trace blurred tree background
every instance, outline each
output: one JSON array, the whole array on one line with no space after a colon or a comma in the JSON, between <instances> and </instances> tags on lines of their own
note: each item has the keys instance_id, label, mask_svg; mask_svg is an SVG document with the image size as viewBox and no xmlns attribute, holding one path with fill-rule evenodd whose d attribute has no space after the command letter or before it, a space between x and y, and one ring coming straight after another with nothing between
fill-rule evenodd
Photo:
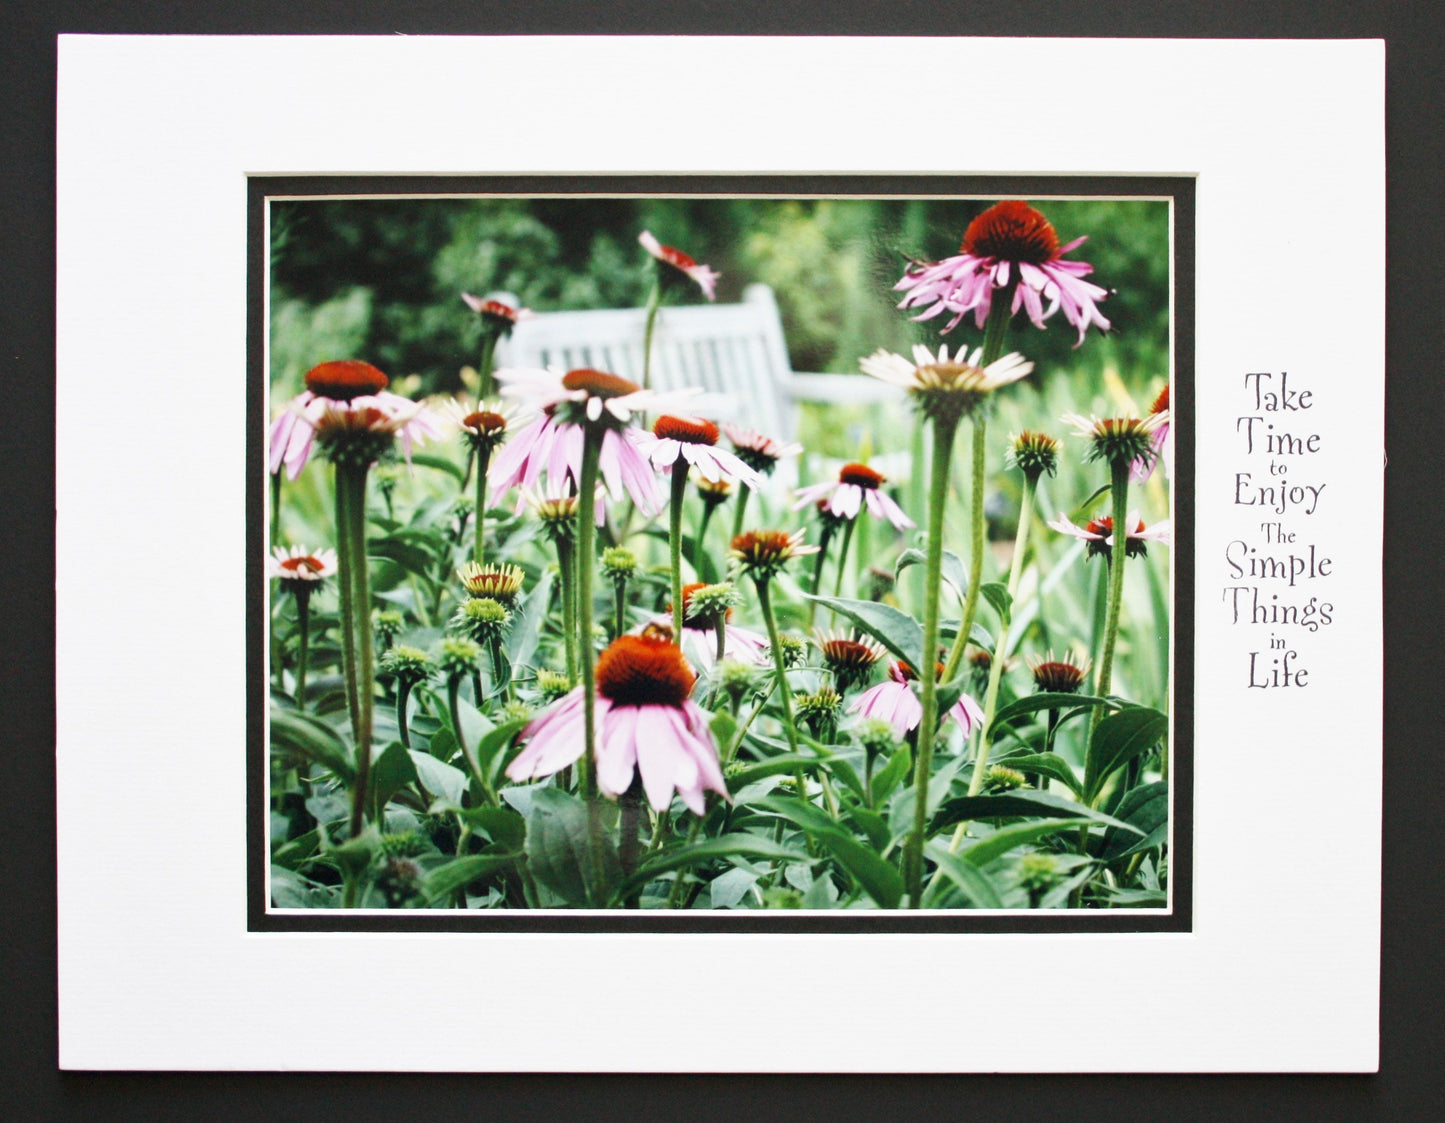
<instances>
[{"instance_id":1,"label":"blurred tree background","mask_svg":"<svg viewBox=\"0 0 1445 1123\"><path fill-rule=\"evenodd\" d=\"M640 306L647 300L652 262L636 241L643 228L721 272L718 301L737 301L747 283L766 282L776 291L794 370L857 373L859 357L881 346L901 351L914 342L938 343L947 316L917 325L896 310L893 288L909 256L937 259L956 253L967 223L993 200L921 199L623 199L573 198L297 200L272 203L271 374L278 397L298 391L303 371L327 358L362 357L396 377L414 376L422 393L456 390L461 367L476 361L479 325L458 294L508 290L534 311ZM1101 304L1114 329L1074 351L1075 333L1059 318L1046 333L1018 318L1009 343L1045 370L1112 369L1131 390L1159 381L1168 371L1169 257L1167 202L1100 200L1038 201L1063 243L1086 233L1090 239L1070 256L1095 266L1092 281L1117 292ZM951 346L981 341L971 322L946 338Z\"/></svg>"}]
</instances>

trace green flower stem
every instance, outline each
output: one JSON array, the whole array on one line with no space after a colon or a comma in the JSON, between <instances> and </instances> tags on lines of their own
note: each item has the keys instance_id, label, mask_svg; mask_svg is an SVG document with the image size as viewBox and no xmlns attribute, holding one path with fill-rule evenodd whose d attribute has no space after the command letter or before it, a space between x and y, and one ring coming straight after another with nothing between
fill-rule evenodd
<instances>
[{"instance_id":1,"label":"green flower stem","mask_svg":"<svg viewBox=\"0 0 1445 1123\"><path fill-rule=\"evenodd\" d=\"M970 512L971 523L969 584L958 634L945 666L944 681L951 681L956 675L971 633L976 614L981 581L983 556L986 546L984 500L986 457L987 403L982 403L972 415L973 434ZM1012 286L994 295L991 314L987 320L979 365L985 369L1002 355L1011 318Z\"/></svg>"},{"instance_id":2,"label":"green flower stem","mask_svg":"<svg viewBox=\"0 0 1445 1123\"><path fill-rule=\"evenodd\" d=\"M669 538L673 628L674 643L681 644L684 613L682 590L682 523L685 493L687 484L687 463L680 455L671 467L670 482Z\"/></svg>"},{"instance_id":3,"label":"green flower stem","mask_svg":"<svg viewBox=\"0 0 1445 1123\"><path fill-rule=\"evenodd\" d=\"M512 694L511 677L507 670L503 652L501 635L494 632L488 637L487 646L490 655L493 693L505 691L510 701Z\"/></svg>"},{"instance_id":4,"label":"green flower stem","mask_svg":"<svg viewBox=\"0 0 1445 1123\"><path fill-rule=\"evenodd\" d=\"M477 470L475 504L473 515L475 534L473 561L480 566L484 559L484 542L487 474L491 452L490 447L479 447L476 454L477 460Z\"/></svg>"},{"instance_id":5,"label":"green flower stem","mask_svg":"<svg viewBox=\"0 0 1445 1123\"><path fill-rule=\"evenodd\" d=\"M726 611L718 614L715 624L716 649L715 654L716 661L720 663L725 658L726 638Z\"/></svg>"},{"instance_id":6,"label":"green flower stem","mask_svg":"<svg viewBox=\"0 0 1445 1123\"><path fill-rule=\"evenodd\" d=\"M941 588L942 542L950 462L957 421L944 415L935 419L930 483L927 540L922 667L918 668L922 694L922 713L917 740L914 785L915 803L913 828L906 842L903 857L903 870L910 908L920 908L922 900L923 851L927 821L927 798L933 743L937 729L937 657ZM977 589L976 580L971 582L970 593Z\"/></svg>"},{"instance_id":7,"label":"green flower stem","mask_svg":"<svg viewBox=\"0 0 1445 1123\"><path fill-rule=\"evenodd\" d=\"M555 543L558 560L559 579L561 586L563 617L564 645L566 668L569 685L575 685L578 679L578 658L576 616L576 561L573 543L564 536L559 536ZM579 526L580 522L580 507L579 503Z\"/></svg>"},{"instance_id":8,"label":"green flower stem","mask_svg":"<svg viewBox=\"0 0 1445 1123\"><path fill-rule=\"evenodd\" d=\"M982 565L985 548L984 489L986 458L986 417L976 413L972 420L972 460L970 564L967 589L958 633L945 665L943 681L951 681L957 674L975 620L982 577ZM935 429L935 442L939 436Z\"/></svg>"},{"instance_id":9,"label":"green flower stem","mask_svg":"<svg viewBox=\"0 0 1445 1123\"><path fill-rule=\"evenodd\" d=\"M400 740L404 748L409 751L411 747L408 722L408 702L411 691L411 683L403 678L398 680L397 687L396 714Z\"/></svg>"},{"instance_id":10,"label":"green flower stem","mask_svg":"<svg viewBox=\"0 0 1445 1123\"><path fill-rule=\"evenodd\" d=\"M357 778L352 793L350 828L353 838L361 833L370 776L373 717L373 661L365 518L365 510L368 467L338 464L336 468L338 547L344 550L339 559L339 585L342 591L343 636L348 653L346 661L349 711L352 719Z\"/></svg>"},{"instance_id":11,"label":"green flower stem","mask_svg":"<svg viewBox=\"0 0 1445 1123\"><path fill-rule=\"evenodd\" d=\"M626 600L626 590L627 582L625 578L614 580L614 598L613 629L611 638L615 640L619 636L623 634L624 627Z\"/></svg>"},{"instance_id":12,"label":"green flower stem","mask_svg":"<svg viewBox=\"0 0 1445 1123\"><path fill-rule=\"evenodd\" d=\"M1008 653L1009 626L1011 622L1011 610L999 624L999 630L991 663L984 701L984 713L969 794L977 795L983 786L991 745L990 740L991 726L996 713L998 696L1005 660ZM1021 575L1023 558L1026 550L1030 524L1033 516L1033 501L1036 481L1025 477L1014 550L1007 585L1007 591L1011 600L1015 596Z\"/></svg>"},{"instance_id":13,"label":"green flower stem","mask_svg":"<svg viewBox=\"0 0 1445 1123\"><path fill-rule=\"evenodd\" d=\"M833 595L836 599L841 596L846 564L852 537L857 521L856 517L844 523L839 553L836 562L835 582ZM830 609L830 620L834 619L836 615Z\"/></svg>"},{"instance_id":14,"label":"green flower stem","mask_svg":"<svg viewBox=\"0 0 1445 1123\"><path fill-rule=\"evenodd\" d=\"M298 710L304 711L308 656L309 630L309 609L310 589L301 586L295 594L298 618L298 646L295 699Z\"/></svg>"},{"instance_id":15,"label":"green flower stem","mask_svg":"<svg viewBox=\"0 0 1445 1123\"><path fill-rule=\"evenodd\" d=\"M732 535L735 538L743 532L744 515L752 490L748 485L739 481L733 524Z\"/></svg>"},{"instance_id":16,"label":"green flower stem","mask_svg":"<svg viewBox=\"0 0 1445 1123\"><path fill-rule=\"evenodd\" d=\"M720 758L720 762L724 767L731 762L740 748L746 735L752 724L777 690L778 684L776 680L769 685L768 690L760 699L739 728L736 736L725 749Z\"/></svg>"},{"instance_id":17,"label":"green flower stem","mask_svg":"<svg viewBox=\"0 0 1445 1123\"><path fill-rule=\"evenodd\" d=\"M592 503L597 489L600 453L606 430L594 424L584 426L584 440L578 492L578 549L575 561L576 579L575 606L577 642L584 701L584 747L578 762L579 786L587 802L590 851L595 885L602 886L606 880L602 849L602 833L594 764L596 740L595 685L595 662L593 648L593 576L595 568L596 523Z\"/></svg>"},{"instance_id":18,"label":"green flower stem","mask_svg":"<svg viewBox=\"0 0 1445 1123\"><path fill-rule=\"evenodd\" d=\"M493 377L493 363L496 344L498 336L496 331L484 326L479 366L479 398L484 399L492 397L495 391L495 383Z\"/></svg>"},{"instance_id":19,"label":"green flower stem","mask_svg":"<svg viewBox=\"0 0 1445 1123\"><path fill-rule=\"evenodd\" d=\"M770 642L775 672L775 684L784 716L785 730L791 752L796 755L799 750L791 703L791 692L786 675L786 667L776 623L769 596L768 578L760 576L754 579L760 610L765 622ZM800 768L795 775L799 799L806 799L805 777Z\"/></svg>"},{"instance_id":20,"label":"green flower stem","mask_svg":"<svg viewBox=\"0 0 1445 1123\"><path fill-rule=\"evenodd\" d=\"M656 322L661 303L661 291L660 282L655 279L648 297L644 336L644 352L642 385L643 389L651 389L651 367L652 345Z\"/></svg>"},{"instance_id":21,"label":"green flower stem","mask_svg":"<svg viewBox=\"0 0 1445 1123\"><path fill-rule=\"evenodd\" d=\"M1112 666L1117 636L1123 590L1124 571L1127 553L1127 506L1130 463L1122 460L1111 464L1111 484L1113 543L1109 561L1109 584L1104 639L1099 664L1096 692L1100 697L1107 697L1111 688ZM1097 727L1105 710L1101 706L1094 711L1091 727Z\"/></svg>"},{"instance_id":22,"label":"green flower stem","mask_svg":"<svg viewBox=\"0 0 1445 1123\"><path fill-rule=\"evenodd\" d=\"M679 869L676 874L665 905L669 909L677 909L681 900L682 890L687 881L687 875L685 870ZM686 845L691 845L695 843L700 833L703 822L703 816L693 815L686 841Z\"/></svg>"},{"instance_id":23,"label":"green flower stem","mask_svg":"<svg viewBox=\"0 0 1445 1123\"><path fill-rule=\"evenodd\" d=\"M469 756L465 742L460 710L460 691L462 676L453 674L448 677L447 686L447 693L448 709L456 741L464 759Z\"/></svg>"}]
</instances>

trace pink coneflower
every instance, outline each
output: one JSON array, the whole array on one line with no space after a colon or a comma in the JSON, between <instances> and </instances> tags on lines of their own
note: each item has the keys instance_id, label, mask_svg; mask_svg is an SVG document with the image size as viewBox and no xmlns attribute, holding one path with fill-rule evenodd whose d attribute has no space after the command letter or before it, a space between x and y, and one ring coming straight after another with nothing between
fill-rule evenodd
<instances>
[{"instance_id":1,"label":"pink coneflower","mask_svg":"<svg viewBox=\"0 0 1445 1123\"><path fill-rule=\"evenodd\" d=\"M495 507L513 486L524 492L555 492L568 487L575 488L580 480L583 434L579 426L560 424L550 413L544 413L513 434L492 464L487 478L492 486L490 504ZM643 514L650 516L660 511L663 502L652 467L637 446L641 435L635 430L609 430L603 437L598 469L606 492L615 501L629 496ZM605 509L599 510L598 525L605 521ZM525 497L518 499L517 510L522 510ZM545 489L541 481L546 473Z\"/></svg>"},{"instance_id":2,"label":"pink coneflower","mask_svg":"<svg viewBox=\"0 0 1445 1123\"><path fill-rule=\"evenodd\" d=\"M720 425L720 430L733 446L738 458L756 471L764 475L771 475L780 459L800 455L803 450L802 444L777 440L750 428L723 421Z\"/></svg>"},{"instance_id":3,"label":"pink coneflower","mask_svg":"<svg viewBox=\"0 0 1445 1123\"><path fill-rule=\"evenodd\" d=\"M1114 539L1112 517L1106 516L1090 520L1082 529L1061 513L1054 521L1047 523L1051 528L1085 542L1087 556L1109 556ZM1147 543L1152 541L1168 545L1170 540L1170 525L1167 519L1148 528L1135 512L1130 512L1127 517L1126 557L1147 556Z\"/></svg>"},{"instance_id":4,"label":"pink coneflower","mask_svg":"<svg viewBox=\"0 0 1445 1123\"><path fill-rule=\"evenodd\" d=\"M321 549L313 552L299 546L294 546L289 549L276 545L266 563L266 573L269 578L279 579L289 587L294 583L312 584L333 576L337 570L337 556L333 549Z\"/></svg>"},{"instance_id":5,"label":"pink coneflower","mask_svg":"<svg viewBox=\"0 0 1445 1123\"><path fill-rule=\"evenodd\" d=\"M716 447L720 429L712 421L664 414L654 423L651 437L644 436L638 440L638 449L658 471L671 472L680 459L695 469L700 477L711 482L735 478L755 488L764 486L764 478L735 455Z\"/></svg>"},{"instance_id":6,"label":"pink coneflower","mask_svg":"<svg viewBox=\"0 0 1445 1123\"><path fill-rule=\"evenodd\" d=\"M800 489L793 510L799 510L825 499L827 512L835 517L850 520L856 517L865 505L873 516L889 521L899 531L915 526L913 520L880 488L886 480L884 476L866 465L851 462L841 468L836 482L827 482Z\"/></svg>"},{"instance_id":7,"label":"pink coneflower","mask_svg":"<svg viewBox=\"0 0 1445 1123\"><path fill-rule=\"evenodd\" d=\"M1038 691L1052 693L1078 693L1087 679L1091 666L1090 658L1066 650L1061 658L1055 658L1051 650L1042 657L1032 656L1025 659Z\"/></svg>"},{"instance_id":8,"label":"pink coneflower","mask_svg":"<svg viewBox=\"0 0 1445 1123\"><path fill-rule=\"evenodd\" d=\"M693 596L701 590L711 591L721 587L700 582L683 585L682 592L684 625L680 644L689 662L701 671L710 672L717 661L716 638L718 620L721 615L724 632L724 657L749 665L760 665L768 659L769 641L766 635L731 624L733 613L731 608L718 608L699 611ZM669 604L669 614L655 617L646 627L646 633L672 639L672 618Z\"/></svg>"},{"instance_id":9,"label":"pink coneflower","mask_svg":"<svg viewBox=\"0 0 1445 1123\"><path fill-rule=\"evenodd\" d=\"M1033 364L1015 352L1003 356L985 366L981 365L982 347L970 351L965 345L951 355L946 345L941 345L936 354L927 345L914 345L911 359L881 348L860 361L860 369L870 376L905 390L921 413L938 421L971 415L995 390L1024 378L1034 370Z\"/></svg>"},{"instance_id":10,"label":"pink coneflower","mask_svg":"<svg viewBox=\"0 0 1445 1123\"><path fill-rule=\"evenodd\" d=\"M482 447L494 449L504 441L516 418L515 406L494 401L482 401L472 404L460 399L452 398L442 404L442 413L450 423L454 424L459 432L473 448Z\"/></svg>"},{"instance_id":11,"label":"pink coneflower","mask_svg":"<svg viewBox=\"0 0 1445 1123\"><path fill-rule=\"evenodd\" d=\"M691 256L673 247L661 244L649 231L643 231L638 240L645 250L653 257L696 283L708 301L715 300L715 286L720 274L710 269L707 265L696 262Z\"/></svg>"},{"instance_id":12,"label":"pink coneflower","mask_svg":"<svg viewBox=\"0 0 1445 1123\"><path fill-rule=\"evenodd\" d=\"M677 646L660 637L624 635L613 641L597 660L594 714L598 729L595 753L597 788L614 799L627 791L638 774L652 808L660 812L669 809L675 792L699 816L705 811L704 790L729 798L705 714L689 697L696 680ZM579 759L584 747L585 699L579 686L525 727L521 735L527 745L505 770L511 780L522 782L550 776Z\"/></svg>"},{"instance_id":13,"label":"pink coneflower","mask_svg":"<svg viewBox=\"0 0 1445 1123\"><path fill-rule=\"evenodd\" d=\"M850 631L821 631L817 636L817 643L825 665L833 675L839 691L846 693L869 678L876 663L883 658L884 652L882 646L866 636L857 636Z\"/></svg>"},{"instance_id":14,"label":"pink coneflower","mask_svg":"<svg viewBox=\"0 0 1445 1123\"><path fill-rule=\"evenodd\" d=\"M1150 416L1163 415L1166 419L1153 430L1151 451L1131 462L1130 475L1131 482L1140 483L1148 479L1157 464L1163 461L1165 478L1169 478L1172 473L1172 444L1169 440L1170 424L1168 419L1170 407L1170 388L1167 383L1151 405Z\"/></svg>"},{"instance_id":15,"label":"pink coneflower","mask_svg":"<svg viewBox=\"0 0 1445 1123\"><path fill-rule=\"evenodd\" d=\"M899 307L924 309L913 318L925 321L948 311L955 314L942 331L951 332L970 310L978 327L983 327L990 313L995 290L1013 289L1010 316L1023 307L1036 327L1043 328L1048 317L1061 308L1068 322L1078 329L1078 344L1082 343L1090 323L1108 331L1111 323L1098 311L1097 302L1109 295L1106 289L1082 279L1094 271L1086 262L1065 260L1063 256L1085 242L1086 236L1061 245L1053 226L1041 213L1022 201L1010 200L993 205L968 225L958 254L938 262L912 262L894 289L907 292Z\"/></svg>"},{"instance_id":16,"label":"pink coneflower","mask_svg":"<svg viewBox=\"0 0 1445 1123\"><path fill-rule=\"evenodd\" d=\"M742 573L755 579L769 579L780 571L786 562L796 557L819 553L820 546L804 544L805 530L800 529L791 533L775 530L757 530L745 532L733 537L728 555Z\"/></svg>"},{"instance_id":17,"label":"pink coneflower","mask_svg":"<svg viewBox=\"0 0 1445 1123\"><path fill-rule=\"evenodd\" d=\"M1142 419L1130 416L1101 418L1070 413L1064 414L1061 419L1089 441L1084 457L1085 461L1102 461L1111 465L1131 465L1134 461L1154 455L1154 436L1160 428L1168 425L1170 417L1167 408Z\"/></svg>"},{"instance_id":18,"label":"pink coneflower","mask_svg":"<svg viewBox=\"0 0 1445 1123\"><path fill-rule=\"evenodd\" d=\"M922 716L922 703L910 684L918 677L909 665L900 661L889 666L889 679L863 692L848 706L848 712L888 722L900 738L919 726ZM973 698L962 693L947 715L955 720L966 738L984 719L983 710ZM944 668L940 665L938 671L941 677Z\"/></svg>"},{"instance_id":19,"label":"pink coneflower","mask_svg":"<svg viewBox=\"0 0 1445 1123\"><path fill-rule=\"evenodd\" d=\"M521 307L519 302L511 293L493 292L481 298L464 291L460 296L470 309L481 317L485 328L504 336L510 333L518 321L533 318L534 314L528 309Z\"/></svg>"},{"instance_id":20,"label":"pink coneflower","mask_svg":"<svg viewBox=\"0 0 1445 1123\"><path fill-rule=\"evenodd\" d=\"M408 458L413 447L441 434L435 420L420 404L385 390L389 380L385 374L372 365L355 359L321 363L305 375L307 390L292 400L274 421L269 432L269 471L274 474L285 466L288 478L294 480L309 460L319 426L395 434Z\"/></svg>"}]
</instances>

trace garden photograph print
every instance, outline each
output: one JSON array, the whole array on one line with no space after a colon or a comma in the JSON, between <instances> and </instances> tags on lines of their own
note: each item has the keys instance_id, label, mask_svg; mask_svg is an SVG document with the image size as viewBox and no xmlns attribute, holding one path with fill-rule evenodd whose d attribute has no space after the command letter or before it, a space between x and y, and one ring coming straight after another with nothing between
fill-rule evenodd
<instances>
[{"instance_id":1,"label":"garden photograph print","mask_svg":"<svg viewBox=\"0 0 1445 1123\"><path fill-rule=\"evenodd\" d=\"M400 928L446 918L545 931L542 915L598 932L631 914L633 928L781 930L812 917L821 931L898 930L929 915L946 930L1147 929L1179 921L1189 875L1189 559L1190 463L1189 367L1179 362L1191 307L1191 180L997 182L921 194L904 182L724 192L609 184L431 190L287 179L251 181L251 446L248 514L252 749L248 774L252 921L357 917Z\"/></svg>"}]
</instances>

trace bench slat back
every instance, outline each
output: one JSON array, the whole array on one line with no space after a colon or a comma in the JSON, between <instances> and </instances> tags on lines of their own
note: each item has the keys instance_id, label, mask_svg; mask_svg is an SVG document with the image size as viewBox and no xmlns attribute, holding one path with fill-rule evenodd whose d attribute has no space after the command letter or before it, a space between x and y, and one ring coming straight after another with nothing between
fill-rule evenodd
<instances>
[{"instance_id":1,"label":"bench slat back","mask_svg":"<svg viewBox=\"0 0 1445 1123\"><path fill-rule=\"evenodd\" d=\"M740 303L663 306L658 316L653 340L652 387L661 390L695 386L723 396L736 405L730 418L772 435L792 434L795 419L786 388L791 374L779 312L771 289L764 284L749 285ZM589 366L641 382L646 310L641 308L543 313L519 323L499 353L499 365L569 369Z\"/></svg>"}]
</instances>

